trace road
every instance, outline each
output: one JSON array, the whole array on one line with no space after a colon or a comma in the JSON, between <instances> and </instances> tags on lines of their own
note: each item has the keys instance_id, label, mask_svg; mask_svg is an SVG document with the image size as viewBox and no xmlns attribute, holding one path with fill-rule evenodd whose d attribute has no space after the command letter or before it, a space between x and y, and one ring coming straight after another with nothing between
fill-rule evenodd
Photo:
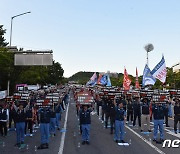
<instances>
[{"instance_id":1,"label":"road","mask_svg":"<svg viewBox=\"0 0 180 154\"><path fill-rule=\"evenodd\" d=\"M49 149L35 151L35 146L38 146L40 143L40 133L38 128L33 137L26 137L25 142L26 144L24 148L20 149L14 147L15 141L16 141L15 132L13 131L8 132L8 137L4 138L0 137L0 153L9 154L13 152L13 154L25 153L52 154L60 153L67 154L102 154L100 153L107 154L113 153L116 154L120 153L123 154L127 153L132 154L137 154L141 153L152 154L164 153L169 154L177 154L180 152L180 148L162 148L162 144L157 144L151 141L152 137L152 133L146 134L141 133L139 127L133 127L130 125L126 125L125 130L126 134L125 137L125 141L132 144L128 146L121 146L114 142L113 137L110 133L110 129L105 129L97 114L92 114L92 122L90 136L90 145L81 145L81 136L79 133L78 117L76 115L75 103L71 93L69 105L67 107L66 111L63 113L62 118L61 127L61 131L56 131L56 136L50 138L50 142ZM171 127L165 129L165 138L173 140L176 139L180 139L180 134L175 135L172 131L173 124L173 120L169 118L169 124ZM153 122L150 127L153 129ZM3 143L6 145L3 147ZM27 149L27 145L30 147ZM66 120L67 117L67 122Z\"/></svg>"}]
</instances>

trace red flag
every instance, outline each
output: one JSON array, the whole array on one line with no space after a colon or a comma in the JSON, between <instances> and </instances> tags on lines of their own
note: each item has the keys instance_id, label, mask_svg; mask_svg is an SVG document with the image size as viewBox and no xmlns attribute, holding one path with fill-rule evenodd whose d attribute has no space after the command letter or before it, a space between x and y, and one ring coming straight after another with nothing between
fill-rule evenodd
<instances>
[{"instance_id":1,"label":"red flag","mask_svg":"<svg viewBox=\"0 0 180 154\"><path fill-rule=\"evenodd\" d=\"M139 81L138 80L138 75L137 66L136 69L136 81L135 85L136 89L140 89Z\"/></svg>"},{"instance_id":2,"label":"red flag","mask_svg":"<svg viewBox=\"0 0 180 154\"><path fill-rule=\"evenodd\" d=\"M126 70L127 69L124 69L124 73L123 86L124 90L129 90L130 88L131 81Z\"/></svg>"},{"instance_id":3,"label":"red flag","mask_svg":"<svg viewBox=\"0 0 180 154\"><path fill-rule=\"evenodd\" d=\"M99 74L99 78L98 79L97 84L101 84L101 82L100 81L103 75L101 74Z\"/></svg>"}]
</instances>

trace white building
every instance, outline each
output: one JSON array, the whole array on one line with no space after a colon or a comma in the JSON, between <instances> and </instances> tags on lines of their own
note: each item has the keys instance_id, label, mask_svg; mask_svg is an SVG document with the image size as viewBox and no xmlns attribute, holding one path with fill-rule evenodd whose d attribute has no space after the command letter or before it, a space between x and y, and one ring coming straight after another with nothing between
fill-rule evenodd
<instances>
[{"instance_id":1,"label":"white building","mask_svg":"<svg viewBox=\"0 0 180 154\"><path fill-rule=\"evenodd\" d=\"M173 72L177 72L176 73L180 72L180 62L178 63L177 63L171 67L173 67Z\"/></svg>"}]
</instances>

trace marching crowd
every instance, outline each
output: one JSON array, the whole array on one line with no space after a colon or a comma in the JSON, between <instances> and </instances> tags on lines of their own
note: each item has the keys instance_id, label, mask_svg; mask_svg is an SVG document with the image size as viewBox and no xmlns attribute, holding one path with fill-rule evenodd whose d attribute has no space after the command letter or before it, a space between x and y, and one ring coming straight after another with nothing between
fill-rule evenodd
<instances>
[{"instance_id":1,"label":"marching crowd","mask_svg":"<svg viewBox=\"0 0 180 154\"><path fill-rule=\"evenodd\" d=\"M56 126L58 131L60 130L60 123L62 111L65 110L65 106L67 105L68 101L68 91L64 93L63 98L59 99L59 102L49 106L48 104L43 105L39 107L36 103L36 99L40 98L44 100L47 94L48 93L38 94L38 95L32 92L31 92L29 101L24 102L23 100L23 102L16 100L7 103L5 100L1 102L0 109L0 132L2 137L7 137L8 130L13 130L13 128L16 132L16 142L15 146L20 147L21 147L21 145L25 143L25 136L28 135L33 138L33 131L35 127L40 128L41 139L40 140L41 145L36 148L39 149L45 149L49 148L49 140L50 134L53 138L56 134ZM11 127L14 126L14 128Z\"/></svg>"},{"instance_id":2,"label":"marching crowd","mask_svg":"<svg viewBox=\"0 0 180 154\"><path fill-rule=\"evenodd\" d=\"M169 127L168 120L169 116L174 118L174 133L180 133L180 127L179 132L177 127L180 122L180 98L171 99L165 103L156 103L146 97L142 98L138 95L133 96L129 97L121 96L116 96L112 99L105 95L101 96L97 93L93 94L92 95L96 103L89 105L82 105L78 104L77 94L73 88L72 89L74 95L74 99L76 103L77 110L77 114L79 117L80 125L80 129L82 136L82 144L90 144L91 113L94 109L96 111L98 116L101 117L102 123L104 123L105 128L107 129L110 123L110 134L114 134L114 141L117 143L125 143L125 124L136 126L136 122L138 119L138 125L141 132L147 131L152 132L150 125L152 120L154 124L153 137L153 141L157 143L162 143L164 140L164 120L166 127ZM11 130L13 125L16 132L16 142L15 146L20 147L25 141L25 136L30 133L29 136L33 137L33 131L35 127L40 127L40 132L41 136L39 149L45 149L49 148L49 139L50 135L54 137L56 134L56 126L58 131L60 128L60 123L62 111L64 111L68 102L69 95L70 89L64 93L63 98L60 98L58 103L54 103L48 107L47 104L40 106L37 105L36 100L39 97L44 98L48 95L44 92L41 96L33 93L30 94L30 99L26 103L17 101L10 102L12 103L3 102L0 107L0 132L2 137L6 137L8 130ZM160 142L158 139L158 129L160 133ZM148 125L146 130L145 125Z\"/></svg>"},{"instance_id":3,"label":"marching crowd","mask_svg":"<svg viewBox=\"0 0 180 154\"><path fill-rule=\"evenodd\" d=\"M80 128L82 135L82 144L84 145L85 143L90 144L90 138L91 112L96 105L97 115L101 117L102 122L107 130L109 122L110 124L110 134L114 134L114 141L117 143L125 143L124 139L125 137L125 124L131 124L133 127L137 125L136 121L138 118L138 125L141 132L152 132L150 125L151 120L154 124L153 137L153 141L157 143L162 143L164 140L164 123L168 127L170 127L168 123L168 117L174 118L174 134L180 133L180 127L178 132L177 126L179 121L179 127L180 125L180 98L175 98L174 100L170 99L165 103L156 103L149 99L145 97L141 98L137 95L133 97L127 97L123 96L117 97L115 95L114 99L110 98L105 94L102 98L98 93L94 95L95 105L92 106L88 105L77 105L77 113L80 118ZM160 140L158 140L158 130L160 133ZM76 102L78 96L74 95ZM147 125L147 130L145 129L145 125Z\"/></svg>"}]
</instances>

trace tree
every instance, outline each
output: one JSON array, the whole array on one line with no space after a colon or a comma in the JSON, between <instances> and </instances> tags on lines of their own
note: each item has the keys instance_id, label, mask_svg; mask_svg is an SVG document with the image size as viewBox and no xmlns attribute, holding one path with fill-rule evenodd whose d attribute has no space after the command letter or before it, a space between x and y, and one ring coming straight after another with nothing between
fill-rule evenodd
<instances>
[{"instance_id":1,"label":"tree","mask_svg":"<svg viewBox=\"0 0 180 154\"><path fill-rule=\"evenodd\" d=\"M5 31L7 30L3 29L3 25L0 25L0 47L3 47L8 46L6 45L9 43L5 42L4 34L7 32Z\"/></svg>"}]
</instances>

